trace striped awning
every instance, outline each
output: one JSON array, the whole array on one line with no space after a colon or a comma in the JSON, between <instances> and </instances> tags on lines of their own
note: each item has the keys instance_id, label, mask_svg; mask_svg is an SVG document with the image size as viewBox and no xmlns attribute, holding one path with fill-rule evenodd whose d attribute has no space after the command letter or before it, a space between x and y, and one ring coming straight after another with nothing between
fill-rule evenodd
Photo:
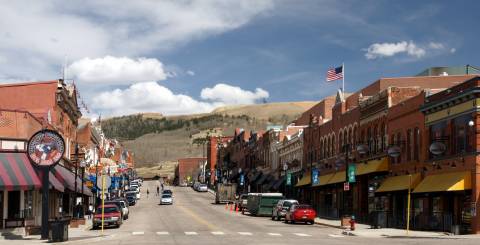
<instances>
[{"instance_id":1,"label":"striped awning","mask_svg":"<svg viewBox=\"0 0 480 245\"><path fill-rule=\"evenodd\" d=\"M64 192L64 187L62 183L57 179L51 171L49 171L49 187L50 189L54 189L60 192ZM43 172L38 169L35 169L38 176L40 180L41 181L43 177Z\"/></svg>"},{"instance_id":2,"label":"striped awning","mask_svg":"<svg viewBox=\"0 0 480 245\"><path fill-rule=\"evenodd\" d=\"M24 153L0 153L0 190L6 190L10 191L17 190L28 190L37 189L41 188L41 182L37 175L26 154Z\"/></svg>"},{"instance_id":3,"label":"striped awning","mask_svg":"<svg viewBox=\"0 0 480 245\"><path fill-rule=\"evenodd\" d=\"M71 191L75 191L75 174L71 172L71 171L60 165L56 165L51 171L54 175L63 185L63 186ZM81 194L82 190L82 184L81 180L77 175L76 182L76 192ZM83 194L90 196L94 195L90 192L90 189L84 185L83 192Z\"/></svg>"}]
</instances>

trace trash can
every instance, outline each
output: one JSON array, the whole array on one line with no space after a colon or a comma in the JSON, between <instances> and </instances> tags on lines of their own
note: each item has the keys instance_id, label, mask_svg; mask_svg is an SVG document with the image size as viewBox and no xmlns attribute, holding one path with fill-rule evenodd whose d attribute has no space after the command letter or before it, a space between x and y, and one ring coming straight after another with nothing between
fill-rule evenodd
<instances>
[{"instance_id":1,"label":"trash can","mask_svg":"<svg viewBox=\"0 0 480 245\"><path fill-rule=\"evenodd\" d=\"M49 222L49 236L48 238L49 242L59 242L68 241L68 230L69 220L55 220Z\"/></svg>"}]
</instances>

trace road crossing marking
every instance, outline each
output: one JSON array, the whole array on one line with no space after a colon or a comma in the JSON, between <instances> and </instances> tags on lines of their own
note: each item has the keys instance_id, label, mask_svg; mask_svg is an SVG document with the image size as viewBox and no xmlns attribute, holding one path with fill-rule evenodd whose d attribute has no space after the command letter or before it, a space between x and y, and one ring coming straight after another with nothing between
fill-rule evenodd
<instances>
[{"instance_id":1,"label":"road crossing marking","mask_svg":"<svg viewBox=\"0 0 480 245\"><path fill-rule=\"evenodd\" d=\"M336 238L338 238L345 237L343 235L333 234L329 234L328 236Z\"/></svg>"},{"instance_id":2,"label":"road crossing marking","mask_svg":"<svg viewBox=\"0 0 480 245\"><path fill-rule=\"evenodd\" d=\"M184 232L186 236L187 235L198 235L198 233L196 232Z\"/></svg>"},{"instance_id":3,"label":"road crossing marking","mask_svg":"<svg viewBox=\"0 0 480 245\"><path fill-rule=\"evenodd\" d=\"M238 232L238 234L247 236L251 236L253 234L250 232Z\"/></svg>"},{"instance_id":4,"label":"road crossing marking","mask_svg":"<svg viewBox=\"0 0 480 245\"><path fill-rule=\"evenodd\" d=\"M158 235L169 235L169 232L167 231L160 231L155 233Z\"/></svg>"},{"instance_id":5,"label":"road crossing marking","mask_svg":"<svg viewBox=\"0 0 480 245\"><path fill-rule=\"evenodd\" d=\"M298 236L304 237L308 237L312 235L301 233L292 233Z\"/></svg>"},{"instance_id":6,"label":"road crossing marking","mask_svg":"<svg viewBox=\"0 0 480 245\"><path fill-rule=\"evenodd\" d=\"M210 232L214 235L223 235L226 233L219 231Z\"/></svg>"},{"instance_id":7,"label":"road crossing marking","mask_svg":"<svg viewBox=\"0 0 480 245\"><path fill-rule=\"evenodd\" d=\"M136 231L131 233L133 234L131 235L144 235L144 232L142 231Z\"/></svg>"},{"instance_id":8,"label":"road crossing marking","mask_svg":"<svg viewBox=\"0 0 480 245\"><path fill-rule=\"evenodd\" d=\"M267 233L268 235L273 236L283 236L279 233Z\"/></svg>"}]
</instances>

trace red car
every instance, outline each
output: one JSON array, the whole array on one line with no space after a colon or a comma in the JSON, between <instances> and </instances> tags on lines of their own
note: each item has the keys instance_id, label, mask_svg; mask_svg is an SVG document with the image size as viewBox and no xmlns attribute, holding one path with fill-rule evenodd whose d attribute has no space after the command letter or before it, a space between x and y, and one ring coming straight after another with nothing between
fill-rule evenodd
<instances>
[{"instance_id":1,"label":"red car","mask_svg":"<svg viewBox=\"0 0 480 245\"><path fill-rule=\"evenodd\" d=\"M120 227L123 221L122 220L122 215L121 211L117 205L113 204L108 204L104 205L104 227L109 226L113 226ZM96 210L95 214L93 218L93 229L96 229L102 226L102 206L98 206Z\"/></svg>"},{"instance_id":2,"label":"red car","mask_svg":"<svg viewBox=\"0 0 480 245\"><path fill-rule=\"evenodd\" d=\"M299 204L295 204L297 205L292 205L288 210L285 217L285 222L288 223L303 222L307 223L314 224L314 220L316 216L316 211L309 205Z\"/></svg>"}]
</instances>

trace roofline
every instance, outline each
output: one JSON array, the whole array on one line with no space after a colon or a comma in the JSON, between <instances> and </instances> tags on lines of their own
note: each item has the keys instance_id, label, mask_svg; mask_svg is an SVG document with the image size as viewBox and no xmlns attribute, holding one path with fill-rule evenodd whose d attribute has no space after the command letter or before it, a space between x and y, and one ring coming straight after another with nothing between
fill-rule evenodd
<instances>
[{"instance_id":1,"label":"roofline","mask_svg":"<svg viewBox=\"0 0 480 245\"><path fill-rule=\"evenodd\" d=\"M34 81L28 82L16 83L0 84L0 87L7 87L24 86L34 85L43 84L48 84L57 83L61 80L59 78L59 80L41 81Z\"/></svg>"}]
</instances>

